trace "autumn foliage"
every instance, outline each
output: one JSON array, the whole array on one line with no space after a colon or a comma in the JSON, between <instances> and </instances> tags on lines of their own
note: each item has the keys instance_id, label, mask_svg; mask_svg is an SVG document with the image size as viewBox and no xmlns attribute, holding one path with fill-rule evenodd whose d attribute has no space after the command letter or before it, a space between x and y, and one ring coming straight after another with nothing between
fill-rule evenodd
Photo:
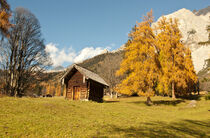
<instances>
[{"instance_id":1,"label":"autumn foliage","mask_svg":"<svg viewBox=\"0 0 210 138\"><path fill-rule=\"evenodd\" d=\"M42 91L41 95L45 95L49 94L53 96L57 95L57 93L61 93L57 91L57 88L55 83L51 81L47 81L49 82L43 82L39 85L41 85L43 89L43 93Z\"/></svg>"},{"instance_id":2,"label":"autumn foliage","mask_svg":"<svg viewBox=\"0 0 210 138\"><path fill-rule=\"evenodd\" d=\"M118 87L120 92L126 94L131 95L134 93L138 93L139 95L143 95L147 97L153 96L154 92L154 87L158 77L158 69L156 61L156 55L155 40L155 36L151 27L151 22L152 24L153 20L152 12L150 12L145 18L144 16L143 22L139 23L135 26L133 30L130 34L130 39L129 44L127 44L125 56L123 61L122 62L120 70L117 71L117 75L122 75L126 73L127 75L126 79L123 80L117 87Z\"/></svg>"},{"instance_id":3,"label":"autumn foliage","mask_svg":"<svg viewBox=\"0 0 210 138\"><path fill-rule=\"evenodd\" d=\"M0 0L0 30L2 34L8 36L8 31L11 26L12 26L10 22L9 21L10 15L11 17L10 7L6 1L7 0Z\"/></svg>"},{"instance_id":4,"label":"autumn foliage","mask_svg":"<svg viewBox=\"0 0 210 138\"><path fill-rule=\"evenodd\" d=\"M160 51L158 55L161 68L160 69L161 73L158 80L158 84L157 89L161 92L168 94L171 88L172 93L172 97L175 98L175 89L177 90L176 93L179 94L187 93L189 89L191 92L190 88L192 84L197 81L197 79L192 62L191 57L191 52L189 48L181 43L181 39L182 37L178 27L178 21L175 19L169 19L168 22L164 16L160 22L159 21L156 29L160 32L158 34L156 37L157 42L156 44L159 50Z\"/></svg>"},{"instance_id":5,"label":"autumn foliage","mask_svg":"<svg viewBox=\"0 0 210 138\"><path fill-rule=\"evenodd\" d=\"M171 95L175 98L175 94L179 95L187 93L191 91L194 85L197 81L197 77L195 73L191 58L191 53L190 49L181 42L182 37L180 31L178 27L178 21L175 19L168 19L168 20L164 17L158 22L157 26L151 27L153 21L152 10L143 19L143 21L137 24L129 34L130 38L127 43L125 51L124 60L122 61L120 69L116 73L117 76L124 75L126 74L126 78L117 85L116 89L121 93L129 95L136 94L145 96L150 99L150 96L153 96L156 92L164 94Z\"/></svg>"}]
</instances>

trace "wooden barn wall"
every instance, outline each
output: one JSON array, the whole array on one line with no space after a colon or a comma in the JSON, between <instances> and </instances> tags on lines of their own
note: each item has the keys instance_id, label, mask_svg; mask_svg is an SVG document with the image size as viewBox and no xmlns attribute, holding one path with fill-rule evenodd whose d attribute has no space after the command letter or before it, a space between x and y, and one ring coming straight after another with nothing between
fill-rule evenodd
<instances>
[{"instance_id":1,"label":"wooden barn wall","mask_svg":"<svg viewBox=\"0 0 210 138\"><path fill-rule=\"evenodd\" d=\"M80 72L76 71L70 78L68 81L67 89L66 92L67 92L66 94L66 98L71 99L73 99L73 87L76 86L80 86L80 98L78 99L86 99L88 98L87 91L87 82L83 83L83 76Z\"/></svg>"},{"instance_id":2,"label":"wooden barn wall","mask_svg":"<svg viewBox=\"0 0 210 138\"><path fill-rule=\"evenodd\" d=\"M90 81L90 89L89 96L89 100L97 101L98 102L102 102L103 101L104 91L104 86L99 83L98 83L94 81Z\"/></svg>"}]
</instances>

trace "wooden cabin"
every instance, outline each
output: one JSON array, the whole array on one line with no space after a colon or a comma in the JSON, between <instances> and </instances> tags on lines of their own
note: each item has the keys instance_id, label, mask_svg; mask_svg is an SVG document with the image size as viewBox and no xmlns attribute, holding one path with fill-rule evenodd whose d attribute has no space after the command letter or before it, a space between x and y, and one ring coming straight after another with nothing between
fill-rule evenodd
<instances>
[{"instance_id":1,"label":"wooden cabin","mask_svg":"<svg viewBox=\"0 0 210 138\"><path fill-rule=\"evenodd\" d=\"M64 85L65 83L66 89L65 97L68 99L75 100L90 100L94 101L101 102L103 101L104 89L104 88L108 87L108 84L98 75L82 67L75 64L74 63L62 77L61 80Z\"/></svg>"}]
</instances>

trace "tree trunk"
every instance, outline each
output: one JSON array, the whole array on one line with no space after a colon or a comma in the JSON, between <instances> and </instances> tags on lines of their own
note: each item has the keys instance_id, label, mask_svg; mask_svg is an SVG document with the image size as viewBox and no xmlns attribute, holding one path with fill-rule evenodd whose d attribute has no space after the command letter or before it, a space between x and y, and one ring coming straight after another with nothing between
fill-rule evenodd
<instances>
[{"instance_id":1,"label":"tree trunk","mask_svg":"<svg viewBox=\"0 0 210 138\"><path fill-rule=\"evenodd\" d=\"M147 102L145 102L149 105L153 104L152 103L151 98L149 97L147 97Z\"/></svg>"},{"instance_id":2,"label":"tree trunk","mask_svg":"<svg viewBox=\"0 0 210 138\"><path fill-rule=\"evenodd\" d=\"M199 87L200 89L199 85L199 81L198 79L197 86L197 91L199 96L200 94L200 90Z\"/></svg>"},{"instance_id":3,"label":"tree trunk","mask_svg":"<svg viewBox=\"0 0 210 138\"><path fill-rule=\"evenodd\" d=\"M118 93L116 91L116 98L118 98Z\"/></svg>"},{"instance_id":4,"label":"tree trunk","mask_svg":"<svg viewBox=\"0 0 210 138\"><path fill-rule=\"evenodd\" d=\"M174 84L175 85L173 80L172 85L172 99L176 99L175 93L175 89L174 86L175 88Z\"/></svg>"},{"instance_id":5,"label":"tree trunk","mask_svg":"<svg viewBox=\"0 0 210 138\"><path fill-rule=\"evenodd\" d=\"M15 97L17 97L18 94L16 90L14 96Z\"/></svg>"},{"instance_id":6,"label":"tree trunk","mask_svg":"<svg viewBox=\"0 0 210 138\"><path fill-rule=\"evenodd\" d=\"M113 93L111 91L110 94L111 100L113 97Z\"/></svg>"}]
</instances>

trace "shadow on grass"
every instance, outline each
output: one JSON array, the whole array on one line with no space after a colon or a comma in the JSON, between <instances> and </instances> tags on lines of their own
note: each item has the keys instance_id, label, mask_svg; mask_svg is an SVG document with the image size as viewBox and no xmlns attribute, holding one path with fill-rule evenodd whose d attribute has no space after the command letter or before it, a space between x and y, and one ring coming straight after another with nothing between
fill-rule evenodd
<instances>
[{"instance_id":1,"label":"shadow on grass","mask_svg":"<svg viewBox=\"0 0 210 138\"><path fill-rule=\"evenodd\" d=\"M176 106L178 104L185 102L184 100L160 100L158 101L154 101L153 104L156 105L171 105Z\"/></svg>"},{"instance_id":2,"label":"shadow on grass","mask_svg":"<svg viewBox=\"0 0 210 138\"><path fill-rule=\"evenodd\" d=\"M185 102L184 100L159 100L157 101L153 101L153 105L171 105L176 106L178 104ZM147 104L145 105L150 106L152 105L148 105L145 101L133 101L135 102L130 102L128 103L141 104Z\"/></svg>"},{"instance_id":3,"label":"shadow on grass","mask_svg":"<svg viewBox=\"0 0 210 138\"><path fill-rule=\"evenodd\" d=\"M200 101L202 96L198 95L188 95L190 96L181 97L177 97L179 98L189 100L195 100Z\"/></svg>"},{"instance_id":4,"label":"shadow on grass","mask_svg":"<svg viewBox=\"0 0 210 138\"><path fill-rule=\"evenodd\" d=\"M129 137L174 137L172 138L181 137L210 137L210 120L203 121L189 120L182 120L182 121L174 123L156 122L145 123L138 126L139 127L133 126L127 127L125 123L124 127L120 126L112 125L107 126L103 126L104 129L105 127L105 131L101 130L101 132L92 137L108 137L112 136Z\"/></svg>"}]
</instances>

